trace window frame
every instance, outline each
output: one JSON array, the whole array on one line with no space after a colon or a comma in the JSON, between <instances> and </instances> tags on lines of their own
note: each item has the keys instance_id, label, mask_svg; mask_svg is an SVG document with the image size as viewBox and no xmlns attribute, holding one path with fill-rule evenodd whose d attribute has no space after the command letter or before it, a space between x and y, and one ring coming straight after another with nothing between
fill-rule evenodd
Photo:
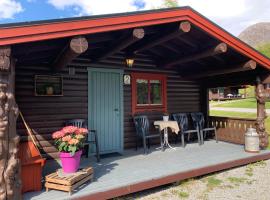
<instances>
[{"instance_id":1,"label":"window frame","mask_svg":"<svg viewBox=\"0 0 270 200\"><path fill-rule=\"evenodd\" d=\"M140 73L131 73L131 78L132 78L131 82L132 90L132 114L134 114L138 112L149 111L158 111L167 112L167 76L164 74L158 74ZM137 85L136 83L137 79L143 79L147 80L148 84L148 100L149 102L150 88L150 84L149 84L151 80L159 80L161 84L161 104L159 105L149 105L151 104L145 105L137 105Z\"/></svg>"}]
</instances>

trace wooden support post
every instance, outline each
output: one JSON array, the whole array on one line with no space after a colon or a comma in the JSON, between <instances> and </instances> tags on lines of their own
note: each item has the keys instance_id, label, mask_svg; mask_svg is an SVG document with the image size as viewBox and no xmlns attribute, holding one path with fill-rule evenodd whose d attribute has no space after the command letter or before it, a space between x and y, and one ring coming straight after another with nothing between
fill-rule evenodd
<instances>
[{"instance_id":1,"label":"wooden support post","mask_svg":"<svg viewBox=\"0 0 270 200\"><path fill-rule=\"evenodd\" d=\"M213 56L227 52L228 46L227 48L227 44L223 43L221 43L217 45L216 46L209 49L207 49L203 51L198 52L194 54L186 56L187 57L182 57L168 60L163 63L161 63L161 67L168 68L170 68L175 65L180 64L187 63L189 62L198 60L204 58Z\"/></svg>"},{"instance_id":2,"label":"wooden support post","mask_svg":"<svg viewBox=\"0 0 270 200\"><path fill-rule=\"evenodd\" d=\"M88 48L88 42L86 38L82 36L75 36L77 37L73 37L63 50L56 58L54 62L52 67L57 70L61 70L62 69L72 61L72 60L80 55L85 52Z\"/></svg>"},{"instance_id":3,"label":"wooden support post","mask_svg":"<svg viewBox=\"0 0 270 200\"><path fill-rule=\"evenodd\" d=\"M269 97L269 94L267 94L261 81L260 78L257 78L256 90L257 108L257 115L256 128L259 135L260 141L260 146L263 150L264 149L268 146L268 133L266 132L265 125L265 120L267 116L266 114L265 107L266 98Z\"/></svg>"},{"instance_id":4,"label":"wooden support post","mask_svg":"<svg viewBox=\"0 0 270 200\"><path fill-rule=\"evenodd\" d=\"M20 170L20 165L18 157L18 147L20 139L16 132L16 122L18 115L18 108L16 103L14 94L15 90L15 63L11 56L11 47L0 47L0 200L9 199L21 199L21 193Z\"/></svg>"}]
</instances>

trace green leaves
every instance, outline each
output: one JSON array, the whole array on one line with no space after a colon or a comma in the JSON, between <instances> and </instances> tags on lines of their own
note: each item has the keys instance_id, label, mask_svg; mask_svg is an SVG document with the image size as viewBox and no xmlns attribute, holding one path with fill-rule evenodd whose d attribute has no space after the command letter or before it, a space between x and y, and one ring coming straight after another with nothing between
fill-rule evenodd
<instances>
[{"instance_id":1,"label":"green leaves","mask_svg":"<svg viewBox=\"0 0 270 200\"><path fill-rule=\"evenodd\" d=\"M64 146L65 148L66 142L61 142L59 146L58 145L58 149L60 152L63 151Z\"/></svg>"},{"instance_id":2,"label":"green leaves","mask_svg":"<svg viewBox=\"0 0 270 200\"><path fill-rule=\"evenodd\" d=\"M75 153L77 149L77 147L75 146L69 146L68 149L69 152L71 152L72 157Z\"/></svg>"}]
</instances>

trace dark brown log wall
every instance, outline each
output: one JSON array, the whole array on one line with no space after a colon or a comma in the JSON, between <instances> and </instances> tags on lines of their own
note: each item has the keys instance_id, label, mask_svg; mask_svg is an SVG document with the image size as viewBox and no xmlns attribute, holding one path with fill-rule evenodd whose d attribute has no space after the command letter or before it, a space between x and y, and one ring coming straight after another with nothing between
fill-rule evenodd
<instances>
[{"instance_id":1,"label":"dark brown log wall","mask_svg":"<svg viewBox=\"0 0 270 200\"><path fill-rule=\"evenodd\" d=\"M34 75L41 74L50 74L50 69L46 67L36 66L18 66L16 69L16 96L18 105L30 127L34 129L38 133L36 137L40 142L45 152L46 157L53 157L57 156L57 151L53 144L51 137L51 133L61 128L66 120L77 118L83 118L87 119L87 97L88 93L87 82L87 70L85 66L91 66L88 64L83 64L84 66L80 64L76 65L76 75L70 76L67 69L61 72L64 78L64 97L38 97L34 96ZM193 82L181 80L179 76L175 73L167 73L168 75L167 83L168 101L168 109L169 113L178 112L191 112L201 110L200 101L200 90L199 85ZM132 120L131 109L131 86L124 86L124 122L125 148L130 148L135 146L134 140L135 136L135 132ZM18 134L22 135L22 141L29 139L26 134L26 131L20 119L19 118L17 127L18 129ZM161 118L162 113L150 113L150 119L152 120ZM130 71L126 71L125 74L130 73Z\"/></svg>"}]
</instances>

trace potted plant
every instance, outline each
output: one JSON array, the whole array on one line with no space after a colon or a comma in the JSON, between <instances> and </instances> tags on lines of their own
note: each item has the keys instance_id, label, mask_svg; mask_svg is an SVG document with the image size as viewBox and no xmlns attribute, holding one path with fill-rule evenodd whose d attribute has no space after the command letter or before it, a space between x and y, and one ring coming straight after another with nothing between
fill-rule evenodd
<instances>
[{"instance_id":1,"label":"potted plant","mask_svg":"<svg viewBox=\"0 0 270 200\"><path fill-rule=\"evenodd\" d=\"M163 115L163 121L169 121L169 113L165 112Z\"/></svg>"},{"instance_id":2,"label":"potted plant","mask_svg":"<svg viewBox=\"0 0 270 200\"><path fill-rule=\"evenodd\" d=\"M43 87L45 87L46 95L53 95L54 93L54 86L51 84L47 84Z\"/></svg>"},{"instance_id":3,"label":"potted plant","mask_svg":"<svg viewBox=\"0 0 270 200\"><path fill-rule=\"evenodd\" d=\"M60 153L60 158L63 170L63 172L68 173L73 173L77 171L79 167L82 151L84 144L86 134L88 134L88 130L85 128L78 128L74 126L66 126L59 131L53 132L52 137L55 141L55 145L57 146L58 150Z\"/></svg>"}]
</instances>

